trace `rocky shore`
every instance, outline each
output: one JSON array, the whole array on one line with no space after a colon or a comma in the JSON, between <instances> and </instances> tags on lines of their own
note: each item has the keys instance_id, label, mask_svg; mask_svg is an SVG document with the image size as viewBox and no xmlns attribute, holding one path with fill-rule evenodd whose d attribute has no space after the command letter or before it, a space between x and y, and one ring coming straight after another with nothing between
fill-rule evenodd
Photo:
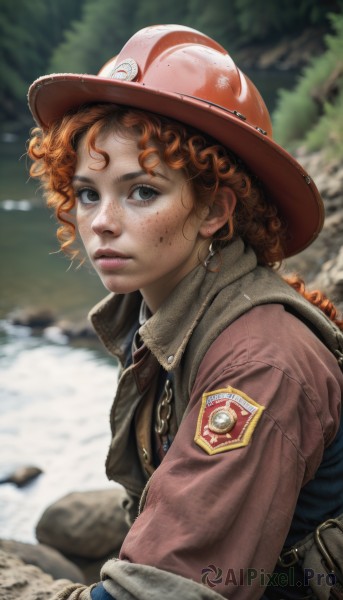
<instances>
[{"instance_id":1,"label":"rocky shore","mask_svg":"<svg viewBox=\"0 0 343 600\"><path fill-rule=\"evenodd\" d=\"M280 36L278 42L272 41L262 42L258 42L255 46L251 45L237 50L235 54L235 59L240 66L244 69L258 69L263 70L274 69L283 71L290 70L298 70L309 63L314 56L319 56L325 49L324 37L329 31L329 27L309 27L295 35Z\"/></svg>"},{"instance_id":2,"label":"rocky shore","mask_svg":"<svg viewBox=\"0 0 343 600\"><path fill-rule=\"evenodd\" d=\"M343 162L335 159L328 160L324 152L308 155L299 149L296 157L315 181L324 201L326 216L323 229L315 242L308 249L286 261L283 271L296 272L302 276L310 289L320 289L334 301L339 311L343 313Z\"/></svg>"},{"instance_id":3,"label":"rocky shore","mask_svg":"<svg viewBox=\"0 0 343 600\"><path fill-rule=\"evenodd\" d=\"M36 530L37 544L27 544L12 540L0 540L0 600L46 600L70 582L77 582L90 584L99 580L100 568L106 560L117 556L122 542L128 530L125 507L127 498L124 490L119 486L114 489L99 491L75 492L63 497L46 509L37 524Z\"/></svg>"}]
</instances>

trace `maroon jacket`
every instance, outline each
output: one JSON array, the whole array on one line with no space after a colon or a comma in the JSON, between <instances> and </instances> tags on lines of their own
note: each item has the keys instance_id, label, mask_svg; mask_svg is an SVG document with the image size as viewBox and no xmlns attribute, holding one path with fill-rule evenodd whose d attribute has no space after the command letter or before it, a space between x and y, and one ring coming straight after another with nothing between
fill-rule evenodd
<instances>
[{"instance_id":1,"label":"maroon jacket","mask_svg":"<svg viewBox=\"0 0 343 600\"><path fill-rule=\"evenodd\" d=\"M343 382L336 360L306 325L279 305L265 305L254 308L230 325L213 343L202 361L191 395L187 415L181 423L173 443L162 463L152 476L143 511L134 523L123 545L120 558L131 562L154 566L197 581L216 582L215 591L232 600L260 598L268 575L272 573L290 527L300 488L313 478L322 458L324 449L334 438L339 425ZM238 396L247 397L263 407L246 446L224 447L223 451L211 455L194 441L203 395L208 392L233 388ZM234 438L235 426L230 433Z\"/></svg>"},{"instance_id":2,"label":"maroon jacket","mask_svg":"<svg viewBox=\"0 0 343 600\"><path fill-rule=\"evenodd\" d=\"M111 415L112 441L107 460L107 476L124 485L132 497L139 498L144 487L141 513L135 520L123 544L119 561L108 561L102 569L103 587L116 600L208 600L212 599L253 600L261 598L289 531L300 491L310 485L322 461L325 448L330 448L339 428L343 379L334 352L340 357L339 341L343 340L331 322L270 270L257 267L255 254L237 239L222 252L219 268L208 272L201 266L186 276L156 313L141 326L137 325L141 298L136 294L111 297L93 309L91 317L96 330L110 352L118 357L123 366ZM172 382L174 394L169 424L174 439L160 465L156 464L157 439L154 433L158 375L162 370ZM128 362L135 323L139 330L132 357ZM80 589L80 594L69 597L89 600L89 591ZM327 517L327 506L323 506L323 515L318 514L318 522ZM332 500L333 493L328 485L328 499ZM68 591L58 598L69 599Z\"/></svg>"}]
</instances>

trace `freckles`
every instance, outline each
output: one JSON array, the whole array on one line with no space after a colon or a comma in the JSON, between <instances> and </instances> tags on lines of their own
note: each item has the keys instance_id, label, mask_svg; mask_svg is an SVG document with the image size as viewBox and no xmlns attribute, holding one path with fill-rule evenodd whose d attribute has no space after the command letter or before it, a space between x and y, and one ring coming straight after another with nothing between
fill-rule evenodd
<instances>
[{"instance_id":1,"label":"freckles","mask_svg":"<svg viewBox=\"0 0 343 600\"><path fill-rule=\"evenodd\" d=\"M179 215L159 213L161 211L155 211L153 218L149 219L149 230L154 230L155 236L154 247L162 247L160 246L172 247L175 242L176 237L178 237L180 232L181 232L180 219Z\"/></svg>"}]
</instances>

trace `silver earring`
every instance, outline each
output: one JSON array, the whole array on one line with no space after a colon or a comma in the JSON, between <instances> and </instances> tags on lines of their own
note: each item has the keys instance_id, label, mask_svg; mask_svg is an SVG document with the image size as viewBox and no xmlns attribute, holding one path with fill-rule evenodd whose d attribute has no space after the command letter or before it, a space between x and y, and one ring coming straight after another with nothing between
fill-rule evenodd
<instances>
[{"instance_id":1,"label":"silver earring","mask_svg":"<svg viewBox=\"0 0 343 600\"><path fill-rule=\"evenodd\" d=\"M203 264L204 264L205 267L207 267L211 259L216 253L216 252L213 248L213 243L212 241L209 247L209 252Z\"/></svg>"}]
</instances>

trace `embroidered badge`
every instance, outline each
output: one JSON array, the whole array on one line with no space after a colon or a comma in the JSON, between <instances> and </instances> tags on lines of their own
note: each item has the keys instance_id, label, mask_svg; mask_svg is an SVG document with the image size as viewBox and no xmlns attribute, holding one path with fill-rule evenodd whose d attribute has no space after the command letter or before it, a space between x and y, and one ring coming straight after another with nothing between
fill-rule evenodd
<instances>
[{"instance_id":1,"label":"embroidered badge","mask_svg":"<svg viewBox=\"0 0 343 600\"><path fill-rule=\"evenodd\" d=\"M210 455L245 446L249 443L251 437L264 409L265 408L254 401L241 391L230 387L213 391L203 394L202 403L198 419L194 441Z\"/></svg>"}]
</instances>

